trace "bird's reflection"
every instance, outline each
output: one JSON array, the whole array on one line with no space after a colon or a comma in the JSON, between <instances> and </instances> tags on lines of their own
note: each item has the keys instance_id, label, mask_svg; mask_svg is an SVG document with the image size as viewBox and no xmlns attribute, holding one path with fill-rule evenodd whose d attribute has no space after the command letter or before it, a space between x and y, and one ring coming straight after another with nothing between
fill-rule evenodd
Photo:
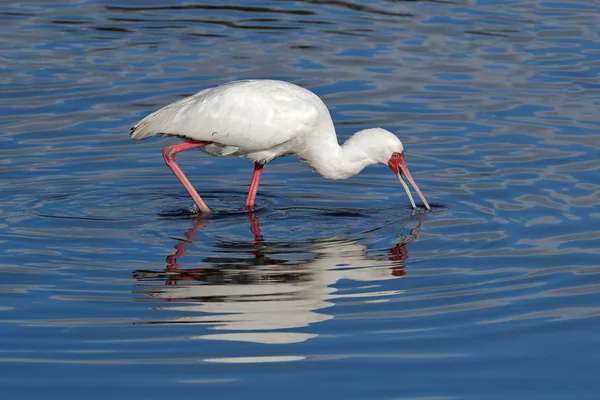
<instances>
[{"instance_id":1,"label":"bird's reflection","mask_svg":"<svg viewBox=\"0 0 600 400\"><path fill-rule=\"evenodd\" d=\"M159 309L177 311L178 316L159 321L149 321L143 323L193 323L209 325L212 330L225 332L218 334L205 334L194 338L274 343L290 343L304 341L316 335L288 330L333 318L322 311L332 305L331 301L336 298L369 297L382 299L402 292L398 290L383 290L376 284L350 292L338 292L334 285L342 279L366 282L373 282L399 278L405 275L405 261L410 257L406 247L416 239L424 222L423 215L412 216L405 220L399 234L399 242L387 251L386 257L368 257L366 245L342 236L315 240L309 243L269 242L262 237L258 216L249 212L250 230L255 238L251 243L222 243L218 245L227 256L203 258L203 268L182 267L181 258L188 254L186 248L193 245L197 232L204 227L205 219L195 219L194 225L175 246L175 252L166 258L167 266L163 271L138 270L133 273L139 282L142 294L171 303ZM297 254L300 248L308 254L303 261L292 260L291 254ZM409 224L414 226L406 236ZM182 312L190 315L180 317Z\"/></svg>"}]
</instances>

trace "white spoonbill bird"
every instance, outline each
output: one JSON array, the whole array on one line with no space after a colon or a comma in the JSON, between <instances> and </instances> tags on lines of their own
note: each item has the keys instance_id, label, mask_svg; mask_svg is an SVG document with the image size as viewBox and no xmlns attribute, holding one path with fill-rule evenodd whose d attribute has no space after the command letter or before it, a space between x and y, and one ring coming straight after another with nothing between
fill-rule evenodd
<instances>
[{"instance_id":1,"label":"white spoonbill bird","mask_svg":"<svg viewBox=\"0 0 600 400\"><path fill-rule=\"evenodd\" d=\"M155 136L173 136L181 138L186 141L162 149L165 162L178 178L194 200L200 212L204 214L212 211L201 198L175 161L175 153L197 147L211 155L221 157L245 156L256 164L245 206L253 210L263 165L269 161L281 156L294 154L327 179L345 179L355 175L367 166L379 163L388 165L397 176L408 196L413 208L417 208L405 179L411 184L427 209L431 209L412 177L405 161L403 144L392 132L378 128L361 130L348 139L343 145L339 145L331 116L326 106L318 96L308 90L288 82L272 80L246 80L230 82L217 87L206 89L194 95L173 103L149 115L131 128L131 138L141 140Z\"/></svg>"}]
</instances>

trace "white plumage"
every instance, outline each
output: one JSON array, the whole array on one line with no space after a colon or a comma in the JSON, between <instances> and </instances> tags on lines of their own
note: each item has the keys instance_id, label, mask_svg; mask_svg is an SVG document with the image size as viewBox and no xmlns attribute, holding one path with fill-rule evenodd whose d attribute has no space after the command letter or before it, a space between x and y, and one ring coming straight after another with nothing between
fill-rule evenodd
<instances>
[{"instance_id":1,"label":"white plumage","mask_svg":"<svg viewBox=\"0 0 600 400\"><path fill-rule=\"evenodd\" d=\"M295 147L302 136L317 131L321 124L325 128L334 129L328 110L319 97L307 90L287 82L264 80L248 80L231 82L217 87L204 90L194 95L171 104L149 115L132 128L132 138L140 140L157 135L178 136L197 141L209 141L214 144L203 147L205 151L216 156L246 156L254 161L264 163L289 152Z\"/></svg>"},{"instance_id":2,"label":"white plumage","mask_svg":"<svg viewBox=\"0 0 600 400\"><path fill-rule=\"evenodd\" d=\"M171 104L147 116L131 129L131 138L141 140L155 136L177 136L191 143L164 149L165 160L191 194L202 212L210 212L208 206L198 204L199 196L174 162L174 153L197 146L213 156L244 156L257 163L249 197L246 206L253 207L255 198L251 197L253 188L255 194L263 164L277 157L294 154L306 162L319 173L328 179L345 179L358 173L366 166L378 163L388 164L398 176L414 206L410 192L401 177L406 175L428 209L428 204L414 183L403 159L403 144L392 132L377 128L359 131L341 146L338 143L332 119L326 106L318 96L308 90L287 82L268 80L248 80L231 82L214 88L210 88Z\"/></svg>"}]
</instances>

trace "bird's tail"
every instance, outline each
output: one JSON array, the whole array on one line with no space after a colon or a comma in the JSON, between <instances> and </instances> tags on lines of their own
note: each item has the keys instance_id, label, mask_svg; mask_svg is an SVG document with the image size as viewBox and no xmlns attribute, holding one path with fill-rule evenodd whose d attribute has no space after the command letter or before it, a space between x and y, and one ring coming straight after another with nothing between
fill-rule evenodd
<instances>
[{"instance_id":1,"label":"bird's tail","mask_svg":"<svg viewBox=\"0 0 600 400\"><path fill-rule=\"evenodd\" d=\"M131 139L142 140L156 136L184 136L176 133L181 127L182 122L187 121L186 114L197 98L207 92L207 89L193 96L187 97L176 102L168 105L158 110L147 116L131 128L130 133Z\"/></svg>"},{"instance_id":2,"label":"bird's tail","mask_svg":"<svg viewBox=\"0 0 600 400\"><path fill-rule=\"evenodd\" d=\"M155 120L154 118L158 112L162 111L160 110L149 115L130 128L130 135L132 139L139 140L143 140L150 137L156 136L159 132L156 128Z\"/></svg>"}]
</instances>

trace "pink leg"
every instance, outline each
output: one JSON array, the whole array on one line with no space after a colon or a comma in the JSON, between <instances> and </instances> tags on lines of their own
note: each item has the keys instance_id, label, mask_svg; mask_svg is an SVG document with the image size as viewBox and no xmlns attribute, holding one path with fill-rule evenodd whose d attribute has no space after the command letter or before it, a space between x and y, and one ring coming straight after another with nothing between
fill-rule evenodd
<instances>
[{"instance_id":1,"label":"pink leg","mask_svg":"<svg viewBox=\"0 0 600 400\"><path fill-rule=\"evenodd\" d=\"M177 177L191 196L198 208L201 214L205 214L213 212L208 205L204 202L175 161L175 154L179 152L204 146L212 142L198 141L196 142L185 142L163 148L163 156L167 165Z\"/></svg>"},{"instance_id":2,"label":"pink leg","mask_svg":"<svg viewBox=\"0 0 600 400\"><path fill-rule=\"evenodd\" d=\"M253 212L249 212L248 216L250 220L250 229L253 234L254 234L255 238L255 242L260 242L264 240L260 230L259 221L257 217L255 216Z\"/></svg>"},{"instance_id":3,"label":"pink leg","mask_svg":"<svg viewBox=\"0 0 600 400\"><path fill-rule=\"evenodd\" d=\"M258 188L261 175L264 164L256 162L252 179L247 199L245 206L248 209L254 209L256 195L257 195Z\"/></svg>"}]
</instances>

